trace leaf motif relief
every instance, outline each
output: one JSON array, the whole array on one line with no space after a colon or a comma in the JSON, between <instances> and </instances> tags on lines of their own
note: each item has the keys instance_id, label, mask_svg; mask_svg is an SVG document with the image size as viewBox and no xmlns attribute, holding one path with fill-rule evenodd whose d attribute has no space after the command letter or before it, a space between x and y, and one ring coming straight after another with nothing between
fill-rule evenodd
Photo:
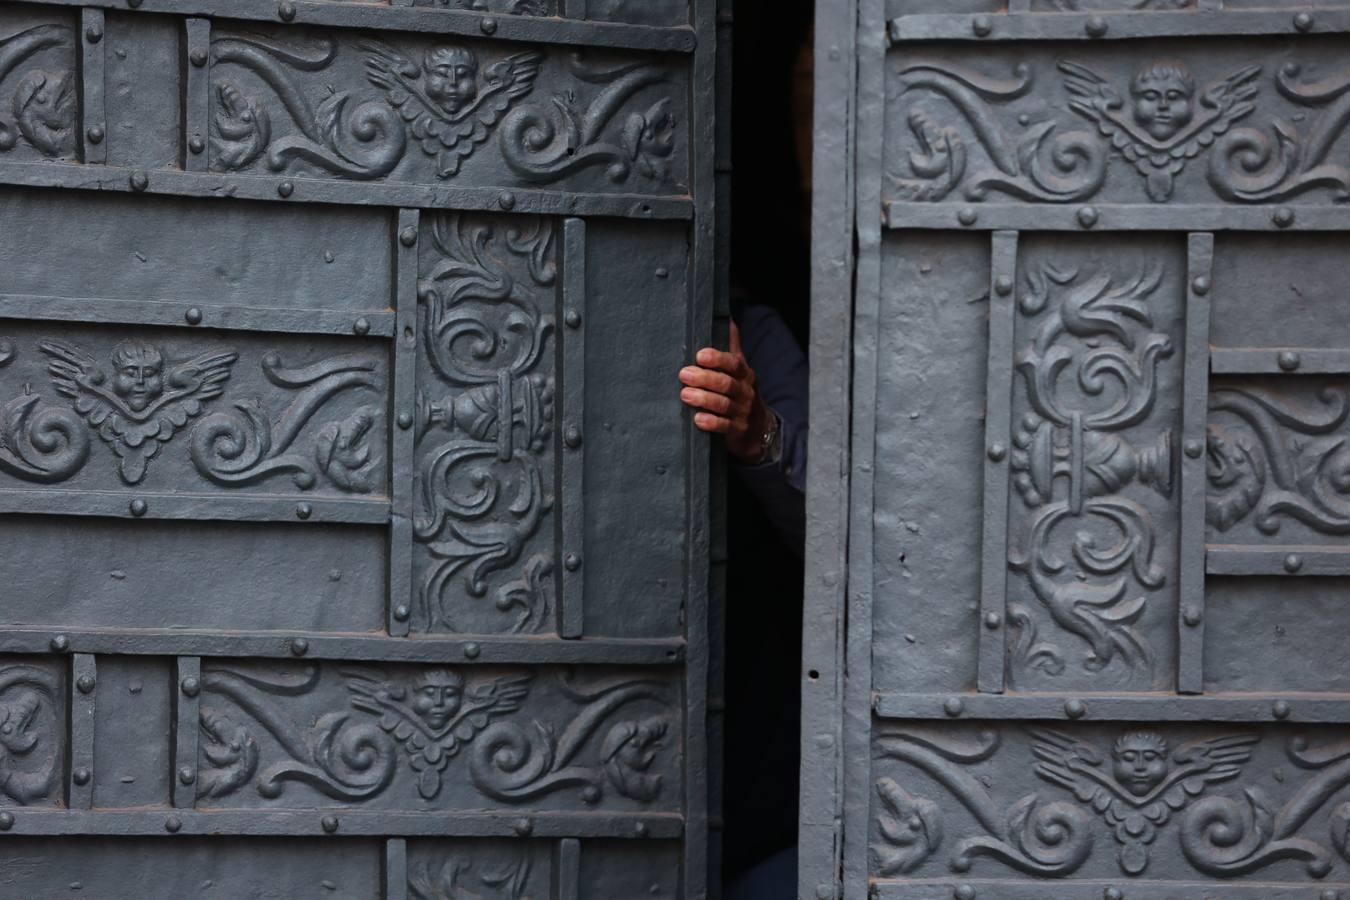
<instances>
[{"instance_id":1,"label":"leaf motif relief","mask_svg":"<svg viewBox=\"0 0 1350 900\"><path fill-rule=\"evenodd\" d=\"M70 157L75 149L75 121L78 99L73 67L73 41L71 29L63 25L39 25L0 39L0 82L23 65L41 54L46 59L60 59L62 67L58 69L28 68L14 82L14 91L7 104L0 104L0 153L14 149L21 138L46 158ZM44 52L53 49L62 51L57 57ZM12 123L4 117L8 113L13 119Z\"/></svg>"},{"instance_id":2,"label":"leaf motif relief","mask_svg":"<svg viewBox=\"0 0 1350 900\"><path fill-rule=\"evenodd\" d=\"M58 785L63 735L59 734L58 682L52 674L36 667L19 665L0 668L0 797L20 806L31 805L49 799Z\"/></svg>"},{"instance_id":3,"label":"leaf motif relief","mask_svg":"<svg viewBox=\"0 0 1350 900\"><path fill-rule=\"evenodd\" d=\"M877 780L877 792L884 808L876 820L881 840L871 845L877 872L884 877L910 873L940 848L942 840L942 817L937 805L930 800L912 796L890 777Z\"/></svg>"}]
</instances>

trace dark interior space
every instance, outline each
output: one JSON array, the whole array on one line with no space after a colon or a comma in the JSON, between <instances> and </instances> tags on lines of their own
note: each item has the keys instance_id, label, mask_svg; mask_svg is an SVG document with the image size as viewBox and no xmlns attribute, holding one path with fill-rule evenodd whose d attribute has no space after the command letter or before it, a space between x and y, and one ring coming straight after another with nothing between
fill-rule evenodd
<instances>
[{"instance_id":1,"label":"dark interior space","mask_svg":"<svg viewBox=\"0 0 1350 900\"><path fill-rule=\"evenodd\" d=\"M802 601L802 548L787 545L735 475L729 479L726 743L724 878L728 883L755 864L796 843ZM738 302L775 306L805 349L809 316L809 176L811 72L810 43L814 3L809 0L755 0L735 4L733 114L732 293Z\"/></svg>"}]
</instances>

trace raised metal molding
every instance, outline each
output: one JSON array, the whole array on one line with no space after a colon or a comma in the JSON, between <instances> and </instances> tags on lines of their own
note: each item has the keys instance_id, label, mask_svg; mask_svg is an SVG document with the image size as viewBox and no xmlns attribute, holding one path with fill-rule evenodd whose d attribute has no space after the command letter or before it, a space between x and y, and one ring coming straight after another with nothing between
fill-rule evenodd
<instances>
[{"instance_id":1,"label":"raised metal molding","mask_svg":"<svg viewBox=\"0 0 1350 900\"><path fill-rule=\"evenodd\" d=\"M1020 695L878 693L874 708L877 715L884 719L920 719L948 721L1015 720L1138 722L1241 722L1350 723L1350 694L1235 694L1180 697L1167 695L1086 694L1080 693Z\"/></svg>"},{"instance_id":2,"label":"raised metal molding","mask_svg":"<svg viewBox=\"0 0 1350 900\"><path fill-rule=\"evenodd\" d=\"M170 629L65 629L46 626L7 626L0 635L0 653L26 654L74 651L95 654L224 657L296 658L300 646L305 660L382 661L386 662L479 664L580 665L672 665L685 660L684 640L589 639L583 643L544 638L503 638L487 636L464 639L417 638L403 639L372 635L340 635L306 632L229 632ZM52 642L60 636L67 642L65 651L53 651Z\"/></svg>"},{"instance_id":3,"label":"raised metal molding","mask_svg":"<svg viewBox=\"0 0 1350 900\"><path fill-rule=\"evenodd\" d=\"M67 807L73 809L87 809L92 806L94 778L94 751L96 724L96 694L94 689L82 690L80 684L96 686L96 660L91 654L77 653L72 657L71 676L68 686L69 706L69 755L67 775L68 786Z\"/></svg>"},{"instance_id":4,"label":"raised metal molding","mask_svg":"<svg viewBox=\"0 0 1350 900\"><path fill-rule=\"evenodd\" d=\"M416 375L418 262L419 214L414 208L399 211L393 239L395 282L393 289L397 321L394 349L394 402L402 405L395 410L391 441L391 515L389 532L388 611L388 630L391 635L401 636L409 634L413 592L413 493L415 477L417 379Z\"/></svg>"},{"instance_id":5,"label":"raised metal molding","mask_svg":"<svg viewBox=\"0 0 1350 900\"><path fill-rule=\"evenodd\" d=\"M0 514L87 516L155 520L258 522L294 522L298 524L385 524L391 519L388 500L362 500L300 495L292 496L165 493L134 491L96 491L0 489Z\"/></svg>"},{"instance_id":6,"label":"raised metal molding","mask_svg":"<svg viewBox=\"0 0 1350 900\"><path fill-rule=\"evenodd\" d=\"M574 838L564 838L555 845L554 852L553 866L555 889L554 900L581 900L581 870L580 866L581 846L580 841Z\"/></svg>"},{"instance_id":7,"label":"raised metal molding","mask_svg":"<svg viewBox=\"0 0 1350 900\"><path fill-rule=\"evenodd\" d=\"M1314 374L1321 375L1339 375L1350 374L1350 350L1337 348L1259 347L1255 348L1216 348L1211 350L1211 373L1218 375ZM1289 363L1291 358L1296 363L1292 368Z\"/></svg>"},{"instance_id":8,"label":"raised metal molding","mask_svg":"<svg viewBox=\"0 0 1350 900\"><path fill-rule=\"evenodd\" d=\"M201 659L197 656L179 656L176 661L176 680L171 692L173 699L174 725L172 735L173 754L172 801L174 808L191 809L195 805L199 760L198 744L199 726Z\"/></svg>"},{"instance_id":9,"label":"raised metal molding","mask_svg":"<svg viewBox=\"0 0 1350 900\"><path fill-rule=\"evenodd\" d=\"M368 324L367 337L393 337L395 314L387 311L359 309L345 310L212 305L170 300L135 300L55 297L26 294L0 294L0 318L103 324L145 325L164 327L203 328L285 334L329 334L339 336L353 336L356 319L364 318ZM193 324L186 319L190 308L198 313Z\"/></svg>"},{"instance_id":10,"label":"raised metal molding","mask_svg":"<svg viewBox=\"0 0 1350 900\"><path fill-rule=\"evenodd\" d=\"M132 174L145 176L143 193L173 196L281 201L278 189L285 181L293 190L285 202L418 208L452 208L465 211L500 211L504 190L494 187L450 187L428 184L358 184L343 180L185 172L157 169L148 172L115 166L83 167L66 163L28 163L0 162L0 184L33 187L53 187L83 190L133 192ZM509 191L514 212L529 214L607 216L656 220L693 218L693 202L687 197L581 193L528 189L512 186Z\"/></svg>"},{"instance_id":11,"label":"raised metal molding","mask_svg":"<svg viewBox=\"0 0 1350 900\"><path fill-rule=\"evenodd\" d=\"M888 34L892 42L948 40L988 42L1039 40L1074 40L1095 41L1125 39L1179 37L1290 35L1300 34L1294 23L1294 10L1286 11L1228 11L1224 12L1161 14L1155 11L1130 11L1089 13L1015 14L978 17L956 14L922 14L897 17L888 22ZM1326 34L1350 31L1350 10L1317 9L1314 21L1308 32ZM975 18L987 19L988 29L981 22L977 32Z\"/></svg>"},{"instance_id":12,"label":"raised metal molding","mask_svg":"<svg viewBox=\"0 0 1350 900\"><path fill-rule=\"evenodd\" d=\"M978 632L978 688L981 692L1002 693L1005 682L1006 631L1004 624L1007 602L1009 475L1008 471L1014 362L1014 343L1018 238L1017 232L994 232L991 243L988 337L988 356L985 409L985 446L984 503L981 566L981 624L976 625Z\"/></svg>"},{"instance_id":13,"label":"raised metal molding","mask_svg":"<svg viewBox=\"0 0 1350 900\"><path fill-rule=\"evenodd\" d=\"M82 150L80 157L86 164L103 164L107 157L107 125L104 100L105 82L105 43L103 39L105 27L103 10L86 8L81 10L79 39L80 51L77 57L80 73L80 132L76 139Z\"/></svg>"},{"instance_id":14,"label":"raised metal molding","mask_svg":"<svg viewBox=\"0 0 1350 900\"><path fill-rule=\"evenodd\" d=\"M1350 575L1350 547L1278 545L1251 546L1243 545L1209 545L1206 556L1206 573L1212 575L1337 576Z\"/></svg>"},{"instance_id":15,"label":"raised metal molding","mask_svg":"<svg viewBox=\"0 0 1350 900\"><path fill-rule=\"evenodd\" d=\"M385 864L384 868L385 884L384 900L408 900L408 873L406 840L399 838L387 840L385 847Z\"/></svg>"},{"instance_id":16,"label":"raised metal molding","mask_svg":"<svg viewBox=\"0 0 1350 900\"><path fill-rule=\"evenodd\" d=\"M1008 880L952 879L928 882L878 880L873 886L873 896L882 900L949 900L953 897L988 897L997 900L1046 900L1050 895L1056 900L1100 900L1104 897L1120 896L1132 900L1173 900L1180 897L1202 897L1206 900L1313 900L1318 897L1340 897L1350 890L1350 883L1319 882L1315 885L1298 885L1265 883L1227 884L1169 881L1059 881L1054 884L1052 894L1048 894L1045 882L1016 882ZM957 893L966 886L974 893ZM1108 893L1114 887L1117 893Z\"/></svg>"},{"instance_id":17,"label":"raised metal molding","mask_svg":"<svg viewBox=\"0 0 1350 900\"><path fill-rule=\"evenodd\" d=\"M184 170L202 172L208 171L209 150L210 80L210 21L202 18L188 18L183 20L184 31L183 40L184 51L180 60L182 71L182 131L180 145L180 162Z\"/></svg>"},{"instance_id":18,"label":"raised metal molding","mask_svg":"<svg viewBox=\"0 0 1350 900\"><path fill-rule=\"evenodd\" d=\"M561 573L558 631L561 637L570 639L581 638L584 628L585 566L584 442L570 442L568 436L573 429L583 429L585 404L586 252L586 226L583 220L569 217L564 224L562 299L564 328L560 329L561 377L561 405L559 417L564 433L558 476L557 494L560 498L558 520L560 535L556 544L561 558L555 570Z\"/></svg>"},{"instance_id":19,"label":"raised metal molding","mask_svg":"<svg viewBox=\"0 0 1350 900\"><path fill-rule=\"evenodd\" d=\"M1221 232L1226 231L1350 231L1350 219L1341 207L1325 205L1300 205L1286 208L1294 214L1286 224L1275 224L1276 210L1266 206L1203 204L1169 207L1153 204L1094 204L1090 206L1029 203L983 203L973 204L884 201L886 226L893 229L1066 231L1078 232L1151 231ZM1079 214L1090 208L1093 214L1091 228L1085 227ZM961 221L962 212L969 221L974 213L972 225Z\"/></svg>"},{"instance_id":20,"label":"raised metal molding","mask_svg":"<svg viewBox=\"0 0 1350 900\"><path fill-rule=\"evenodd\" d=\"M1205 555L1207 481L1205 447L1208 412L1210 305L1213 272L1214 236L1210 232L1189 235L1182 413L1182 447L1180 474L1179 596L1177 626L1178 630L1177 690L1185 694L1203 693L1204 667Z\"/></svg>"},{"instance_id":21,"label":"raised metal molding","mask_svg":"<svg viewBox=\"0 0 1350 900\"><path fill-rule=\"evenodd\" d=\"M256 810L132 810L76 811L16 808L12 829L0 833L0 848L8 835L77 835L160 836L170 840L174 836L323 836L519 837L516 827L519 817L498 812L400 812L341 809L337 811ZM532 836L544 838L576 837L595 838L670 839L683 836L684 817L671 813L632 814L531 812ZM324 827L323 819L337 819L337 829L331 832Z\"/></svg>"},{"instance_id":22,"label":"raised metal molding","mask_svg":"<svg viewBox=\"0 0 1350 900\"><path fill-rule=\"evenodd\" d=\"M389 30L480 37L488 33L499 40L606 47L688 53L696 47L694 31L687 27L659 27L604 22L576 21L547 17L511 16L484 16L481 12L338 2L331 0L294 0L292 24L375 30ZM164 13L240 19L280 23L277 0L144 0L135 6L136 13ZM126 10L127 0L18 0L33 5L104 8ZM483 23L491 20L490 33Z\"/></svg>"}]
</instances>

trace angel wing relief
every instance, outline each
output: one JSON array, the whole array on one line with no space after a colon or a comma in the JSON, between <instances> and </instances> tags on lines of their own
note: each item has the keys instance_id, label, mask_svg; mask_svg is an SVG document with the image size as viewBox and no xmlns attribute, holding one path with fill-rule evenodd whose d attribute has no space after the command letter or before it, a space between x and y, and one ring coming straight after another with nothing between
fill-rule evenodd
<instances>
[{"instance_id":1,"label":"angel wing relief","mask_svg":"<svg viewBox=\"0 0 1350 900\"><path fill-rule=\"evenodd\" d=\"M110 356L111 376L94 359L75 346L59 341L40 342L39 349L49 358L48 373L57 392L71 400L74 409L119 457L119 475L128 485L142 482L149 464L164 445L171 441L186 423L202 414L205 402L221 395L239 356L233 352L211 351L172 365L160 349L142 340L127 340L115 346Z\"/></svg>"},{"instance_id":2,"label":"angel wing relief","mask_svg":"<svg viewBox=\"0 0 1350 900\"><path fill-rule=\"evenodd\" d=\"M1156 202L1169 201L1174 191L1176 177L1189 161L1207 150L1217 139L1254 110L1258 87L1254 82L1263 70L1260 65L1250 65L1206 86L1197 96L1197 82L1187 65L1176 61L1149 61L1135 73L1125 94L1087 67L1067 60L1059 64L1070 99L1069 108L1094 123L1111 144L1144 176L1149 197Z\"/></svg>"},{"instance_id":3,"label":"angel wing relief","mask_svg":"<svg viewBox=\"0 0 1350 900\"><path fill-rule=\"evenodd\" d=\"M418 794L429 801L438 795L442 786L442 775L451 760L495 719L518 711L528 695L532 674L512 675L470 682L454 669L436 669L424 673L410 683L382 680L373 674L354 670L344 672L354 708L379 717L379 726L401 744L417 779Z\"/></svg>"}]
</instances>

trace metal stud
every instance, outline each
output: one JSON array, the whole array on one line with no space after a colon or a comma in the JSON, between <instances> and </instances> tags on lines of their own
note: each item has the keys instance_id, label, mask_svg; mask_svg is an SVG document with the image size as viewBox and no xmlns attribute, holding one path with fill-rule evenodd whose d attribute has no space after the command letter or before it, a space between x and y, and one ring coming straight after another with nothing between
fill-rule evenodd
<instances>
[{"instance_id":1,"label":"metal stud","mask_svg":"<svg viewBox=\"0 0 1350 900\"><path fill-rule=\"evenodd\" d=\"M1002 621L1001 615L995 612L991 612L985 615L984 623L986 628L990 630L996 630L1001 627Z\"/></svg>"},{"instance_id":2,"label":"metal stud","mask_svg":"<svg viewBox=\"0 0 1350 900\"><path fill-rule=\"evenodd\" d=\"M336 832L339 828L339 820L335 815L324 816L321 820L321 826L324 832L331 834Z\"/></svg>"},{"instance_id":3,"label":"metal stud","mask_svg":"<svg viewBox=\"0 0 1350 900\"><path fill-rule=\"evenodd\" d=\"M103 37L103 31L101 27L97 25L91 24L86 29L84 33L87 41L92 44L98 43Z\"/></svg>"},{"instance_id":4,"label":"metal stud","mask_svg":"<svg viewBox=\"0 0 1350 900\"><path fill-rule=\"evenodd\" d=\"M188 143L188 148L191 153L195 155L199 155L205 150L205 142L199 137L192 137Z\"/></svg>"},{"instance_id":5,"label":"metal stud","mask_svg":"<svg viewBox=\"0 0 1350 900\"><path fill-rule=\"evenodd\" d=\"M1012 293L1014 286L1012 278L1006 275L1000 275L995 280L995 292L1001 296L1007 296Z\"/></svg>"},{"instance_id":6,"label":"metal stud","mask_svg":"<svg viewBox=\"0 0 1350 900\"><path fill-rule=\"evenodd\" d=\"M637 836L644 838L648 836L650 831L649 826L644 822L636 822L634 829Z\"/></svg>"},{"instance_id":7,"label":"metal stud","mask_svg":"<svg viewBox=\"0 0 1350 900\"><path fill-rule=\"evenodd\" d=\"M416 228L409 226L401 230L399 237L400 243L405 247L410 248L415 246L418 237Z\"/></svg>"},{"instance_id":8,"label":"metal stud","mask_svg":"<svg viewBox=\"0 0 1350 900\"><path fill-rule=\"evenodd\" d=\"M1301 557L1296 554L1288 554L1283 561L1283 567L1286 572L1290 574L1295 574L1301 570L1303 566L1303 561Z\"/></svg>"},{"instance_id":9,"label":"metal stud","mask_svg":"<svg viewBox=\"0 0 1350 900\"><path fill-rule=\"evenodd\" d=\"M1272 217L1274 224L1281 228L1287 228L1293 225L1295 221L1295 213L1291 208L1285 207L1281 207L1275 211Z\"/></svg>"},{"instance_id":10,"label":"metal stud","mask_svg":"<svg viewBox=\"0 0 1350 900\"><path fill-rule=\"evenodd\" d=\"M190 785L195 782L196 776L192 768L188 766L179 767L178 774L179 782L185 785Z\"/></svg>"},{"instance_id":11,"label":"metal stud","mask_svg":"<svg viewBox=\"0 0 1350 900\"><path fill-rule=\"evenodd\" d=\"M1341 896L1340 892L1329 888L1322 891L1319 896L1321 900L1341 900Z\"/></svg>"},{"instance_id":12,"label":"metal stud","mask_svg":"<svg viewBox=\"0 0 1350 900\"><path fill-rule=\"evenodd\" d=\"M196 67L204 67L208 60L208 56L207 51L203 48L196 48L191 51L189 55L189 59L192 65Z\"/></svg>"},{"instance_id":13,"label":"metal stud","mask_svg":"<svg viewBox=\"0 0 1350 900\"><path fill-rule=\"evenodd\" d=\"M816 896L817 900L836 900L837 894L834 885L822 884L817 885L816 892Z\"/></svg>"},{"instance_id":14,"label":"metal stud","mask_svg":"<svg viewBox=\"0 0 1350 900\"><path fill-rule=\"evenodd\" d=\"M298 488L302 490L310 490L315 486L316 480L314 475L307 471L297 472L293 479Z\"/></svg>"},{"instance_id":15,"label":"metal stud","mask_svg":"<svg viewBox=\"0 0 1350 900\"><path fill-rule=\"evenodd\" d=\"M576 449L582 444L582 435L579 427L575 425L568 425L564 432L564 442L570 448Z\"/></svg>"},{"instance_id":16,"label":"metal stud","mask_svg":"<svg viewBox=\"0 0 1350 900\"><path fill-rule=\"evenodd\" d=\"M144 499L136 498L131 501L129 505L129 510L132 515L136 517L141 517L145 515L148 510L148 505Z\"/></svg>"},{"instance_id":17,"label":"metal stud","mask_svg":"<svg viewBox=\"0 0 1350 900\"><path fill-rule=\"evenodd\" d=\"M493 35L497 30L497 23L495 19L491 17L484 17L480 23L480 29L484 35Z\"/></svg>"},{"instance_id":18,"label":"metal stud","mask_svg":"<svg viewBox=\"0 0 1350 900\"><path fill-rule=\"evenodd\" d=\"M1087 206L1080 209L1077 214L1077 218L1081 226L1089 229L1095 226L1099 220L1099 214L1097 209L1092 206Z\"/></svg>"},{"instance_id":19,"label":"metal stud","mask_svg":"<svg viewBox=\"0 0 1350 900\"><path fill-rule=\"evenodd\" d=\"M1001 462L1007 457L1007 448L1004 444L996 442L989 447L987 451L987 455L990 460L994 462Z\"/></svg>"},{"instance_id":20,"label":"metal stud","mask_svg":"<svg viewBox=\"0 0 1350 900\"><path fill-rule=\"evenodd\" d=\"M977 893L973 886L967 884L958 885L954 890L953 895L957 900L975 900Z\"/></svg>"},{"instance_id":21,"label":"metal stud","mask_svg":"<svg viewBox=\"0 0 1350 900\"><path fill-rule=\"evenodd\" d=\"M580 327L582 320L580 313L575 309L569 309L565 311L564 318L565 324L570 328L575 329Z\"/></svg>"},{"instance_id":22,"label":"metal stud","mask_svg":"<svg viewBox=\"0 0 1350 900\"><path fill-rule=\"evenodd\" d=\"M1287 372L1291 372L1297 370L1301 365L1301 357L1297 352L1291 351L1282 351L1278 354L1277 363L1280 369Z\"/></svg>"},{"instance_id":23,"label":"metal stud","mask_svg":"<svg viewBox=\"0 0 1350 900\"><path fill-rule=\"evenodd\" d=\"M359 336L363 336L369 333L371 325L368 319L364 317L359 317L353 324L352 331Z\"/></svg>"},{"instance_id":24,"label":"metal stud","mask_svg":"<svg viewBox=\"0 0 1350 900\"><path fill-rule=\"evenodd\" d=\"M945 701L943 709L947 716L954 718L961 716L964 710L964 702L959 698L952 697Z\"/></svg>"},{"instance_id":25,"label":"metal stud","mask_svg":"<svg viewBox=\"0 0 1350 900\"><path fill-rule=\"evenodd\" d=\"M129 179L130 186L134 191L139 192L146 190L148 186L148 176L142 172L134 172Z\"/></svg>"},{"instance_id":26,"label":"metal stud","mask_svg":"<svg viewBox=\"0 0 1350 900\"><path fill-rule=\"evenodd\" d=\"M983 37L987 37L992 33L993 27L992 20L987 16L981 15L973 18L971 23L972 31L976 36Z\"/></svg>"},{"instance_id":27,"label":"metal stud","mask_svg":"<svg viewBox=\"0 0 1350 900\"><path fill-rule=\"evenodd\" d=\"M88 784L91 779L91 773L89 769L85 767L77 767L72 772L72 781L77 785L82 786Z\"/></svg>"},{"instance_id":28,"label":"metal stud","mask_svg":"<svg viewBox=\"0 0 1350 900\"><path fill-rule=\"evenodd\" d=\"M1272 713L1275 719L1283 720L1288 718L1292 711L1289 703L1283 700L1279 700L1274 703L1272 707Z\"/></svg>"},{"instance_id":29,"label":"metal stud","mask_svg":"<svg viewBox=\"0 0 1350 900\"><path fill-rule=\"evenodd\" d=\"M189 676L182 679L180 683L180 689L185 696L190 697L196 697L200 691L200 680L195 676Z\"/></svg>"},{"instance_id":30,"label":"metal stud","mask_svg":"<svg viewBox=\"0 0 1350 900\"><path fill-rule=\"evenodd\" d=\"M399 428L403 430L407 430L411 428L414 422L413 415L406 410L398 413L396 421Z\"/></svg>"},{"instance_id":31,"label":"metal stud","mask_svg":"<svg viewBox=\"0 0 1350 900\"><path fill-rule=\"evenodd\" d=\"M474 659L478 658L481 652L481 648L479 644L475 642L469 642L464 645L463 650L464 656L469 659Z\"/></svg>"},{"instance_id":32,"label":"metal stud","mask_svg":"<svg viewBox=\"0 0 1350 900\"><path fill-rule=\"evenodd\" d=\"M974 225L978 220L978 213L974 208L968 207L964 207L958 211L957 217L960 224L969 227Z\"/></svg>"},{"instance_id":33,"label":"metal stud","mask_svg":"<svg viewBox=\"0 0 1350 900\"><path fill-rule=\"evenodd\" d=\"M402 622L407 621L410 616L410 608L405 605L399 605L394 608L393 612L393 616L396 621Z\"/></svg>"},{"instance_id":34,"label":"metal stud","mask_svg":"<svg viewBox=\"0 0 1350 900\"><path fill-rule=\"evenodd\" d=\"M1092 16L1085 22L1085 30L1088 35L1095 38L1100 38L1107 34L1109 26L1106 20L1100 16Z\"/></svg>"},{"instance_id":35,"label":"metal stud","mask_svg":"<svg viewBox=\"0 0 1350 900\"><path fill-rule=\"evenodd\" d=\"M15 818L13 814L8 812L0 813L0 830L7 831L11 830L15 822Z\"/></svg>"},{"instance_id":36,"label":"metal stud","mask_svg":"<svg viewBox=\"0 0 1350 900\"><path fill-rule=\"evenodd\" d=\"M1183 621L1186 626L1194 628L1198 626L1202 621L1202 613L1198 607L1191 605L1187 605L1183 611Z\"/></svg>"},{"instance_id":37,"label":"metal stud","mask_svg":"<svg viewBox=\"0 0 1350 900\"><path fill-rule=\"evenodd\" d=\"M504 210L512 210L516 204L516 198L513 192L506 191L500 194L498 200L499 206Z\"/></svg>"},{"instance_id":38,"label":"metal stud","mask_svg":"<svg viewBox=\"0 0 1350 900\"><path fill-rule=\"evenodd\" d=\"M667 279L669 276L669 269L665 267L658 267L654 273L657 278L663 280Z\"/></svg>"},{"instance_id":39,"label":"metal stud","mask_svg":"<svg viewBox=\"0 0 1350 900\"><path fill-rule=\"evenodd\" d=\"M87 694L91 693L96 688L96 682L93 676L86 674L79 676L76 682L76 686L80 693Z\"/></svg>"},{"instance_id":40,"label":"metal stud","mask_svg":"<svg viewBox=\"0 0 1350 900\"><path fill-rule=\"evenodd\" d=\"M142 0L127 0L127 6L134 9L140 7L142 3Z\"/></svg>"},{"instance_id":41,"label":"metal stud","mask_svg":"<svg viewBox=\"0 0 1350 900\"><path fill-rule=\"evenodd\" d=\"M294 186L292 182L288 181L282 181L277 187L277 194L285 199L291 196L294 190Z\"/></svg>"},{"instance_id":42,"label":"metal stud","mask_svg":"<svg viewBox=\"0 0 1350 900\"><path fill-rule=\"evenodd\" d=\"M598 802L601 798L601 791L594 785L586 785L581 792L581 798L587 805L592 805Z\"/></svg>"},{"instance_id":43,"label":"metal stud","mask_svg":"<svg viewBox=\"0 0 1350 900\"><path fill-rule=\"evenodd\" d=\"M1294 18L1293 23L1296 30L1302 33L1306 33L1312 30L1315 24L1314 18L1310 13L1304 12L1300 12Z\"/></svg>"},{"instance_id":44,"label":"metal stud","mask_svg":"<svg viewBox=\"0 0 1350 900\"><path fill-rule=\"evenodd\" d=\"M90 143L95 144L101 143L105 135L103 127L99 125L92 125L87 129L86 136Z\"/></svg>"},{"instance_id":45,"label":"metal stud","mask_svg":"<svg viewBox=\"0 0 1350 900\"><path fill-rule=\"evenodd\" d=\"M1194 278L1192 282L1192 289L1195 294L1202 296L1208 294L1211 286L1210 279L1202 275Z\"/></svg>"},{"instance_id":46,"label":"metal stud","mask_svg":"<svg viewBox=\"0 0 1350 900\"><path fill-rule=\"evenodd\" d=\"M1124 894L1119 888L1113 887L1108 887L1103 892L1103 900L1123 900Z\"/></svg>"},{"instance_id":47,"label":"metal stud","mask_svg":"<svg viewBox=\"0 0 1350 900\"><path fill-rule=\"evenodd\" d=\"M574 572L580 569L582 562L581 557L575 553L567 553L564 558L564 565L567 570Z\"/></svg>"},{"instance_id":48,"label":"metal stud","mask_svg":"<svg viewBox=\"0 0 1350 900\"><path fill-rule=\"evenodd\" d=\"M182 827L182 822L180 818L176 816L170 816L166 818L164 826L166 831L170 833L176 833L180 831Z\"/></svg>"},{"instance_id":49,"label":"metal stud","mask_svg":"<svg viewBox=\"0 0 1350 900\"><path fill-rule=\"evenodd\" d=\"M303 638L295 638L290 643L290 651L294 656L303 657L307 652L309 648L308 641Z\"/></svg>"},{"instance_id":50,"label":"metal stud","mask_svg":"<svg viewBox=\"0 0 1350 900\"><path fill-rule=\"evenodd\" d=\"M1085 703L1081 699L1074 698L1067 701L1064 705L1065 714L1072 719L1078 719L1083 717L1087 711Z\"/></svg>"},{"instance_id":51,"label":"metal stud","mask_svg":"<svg viewBox=\"0 0 1350 900\"><path fill-rule=\"evenodd\" d=\"M185 311L184 317L186 322L191 325L199 325L203 319L202 311L196 307L192 307Z\"/></svg>"},{"instance_id":52,"label":"metal stud","mask_svg":"<svg viewBox=\"0 0 1350 900\"><path fill-rule=\"evenodd\" d=\"M293 21L296 16L296 6L289 0L282 0L278 5L277 14L282 21L289 22Z\"/></svg>"},{"instance_id":53,"label":"metal stud","mask_svg":"<svg viewBox=\"0 0 1350 900\"><path fill-rule=\"evenodd\" d=\"M1204 452L1204 444L1199 440L1187 440L1184 444L1183 451L1185 455L1193 459L1199 458Z\"/></svg>"},{"instance_id":54,"label":"metal stud","mask_svg":"<svg viewBox=\"0 0 1350 900\"><path fill-rule=\"evenodd\" d=\"M313 515L313 508L311 504L304 502L297 504L295 513L297 517L302 520L307 520Z\"/></svg>"},{"instance_id":55,"label":"metal stud","mask_svg":"<svg viewBox=\"0 0 1350 900\"><path fill-rule=\"evenodd\" d=\"M534 824L529 818L520 818L513 825L513 830L516 835L520 837L528 837L534 832Z\"/></svg>"},{"instance_id":56,"label":"metal stud","mask_svg":"<svg viewBox=\"0 0 1350 900\"><path fill-rule=\"evenodd\" d=\"M68 651L70 646L69 639L66 635L56 635L50 640L49 645L51 650L57 653L64 653Z\"/></svg>"}]
</instances>

